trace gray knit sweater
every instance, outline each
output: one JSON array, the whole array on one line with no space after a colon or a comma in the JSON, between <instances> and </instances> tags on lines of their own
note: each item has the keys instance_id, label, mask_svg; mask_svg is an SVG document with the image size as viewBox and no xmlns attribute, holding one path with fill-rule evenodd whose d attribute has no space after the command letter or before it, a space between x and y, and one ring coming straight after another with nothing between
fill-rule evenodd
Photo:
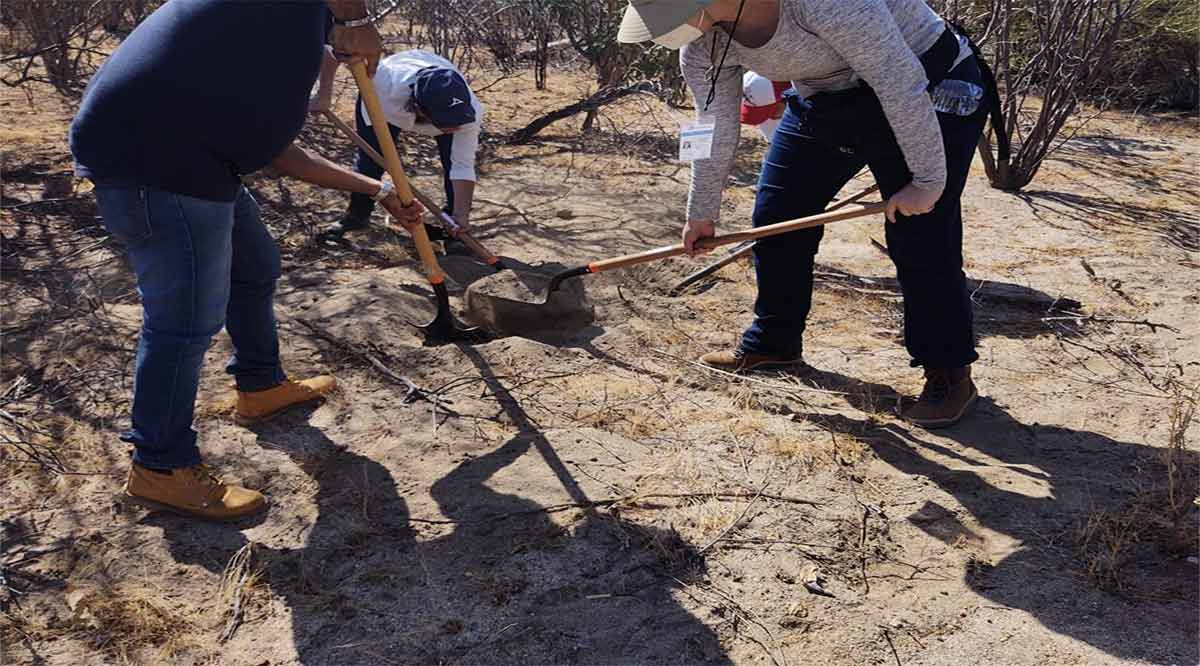
<instances>
[{"instance_id":1,"label":"gray knit sweater","mask_svg":"<svg viewBox=\"0 0 1200 666\"><path fill-rule=\"evenodd\" d=\"M739 111L743 71L750 70L776 81L791 80L798 93L806 97L818 92L848 89L865 80L876 93L918 187L942 191L946 178L945 158L939 126L932 103L925 91L928 82L918 56L934 44L945 28L944 21L921 0L781 0L779 24L771 40L756 50L733 43L718 80L715 98L708 111L715 125L711 159L694 161L688 205L688 219L717 219L723 191L739 141ZM725 45L726 33L717 29L683 48L680 57L682 72L692 91L699 115L708 92L713 40L717 39L716 61Z\"/></svg>"}]
</instances>

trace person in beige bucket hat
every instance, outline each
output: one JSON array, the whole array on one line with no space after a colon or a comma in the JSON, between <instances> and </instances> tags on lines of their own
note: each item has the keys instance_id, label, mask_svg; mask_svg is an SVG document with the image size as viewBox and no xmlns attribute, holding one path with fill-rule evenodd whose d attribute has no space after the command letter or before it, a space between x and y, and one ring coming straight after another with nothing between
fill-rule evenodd
<instances>
[{"instance_id":1,"label":"person in beige bucket hat","mask_svg":"<svg viewBox=\"0 0 1200 666\"><path fill-rule=\"evenodd\" d=\"M972 308L962 267L962 225L960 199L977 142L989 113L996 124L1000 107L993 76L969 38L950 26L922 0L630 0L616 39L630 43L649 41L680 50L681 70L695 98L698 116L714 125L710 156L694 161L682 242L691 250L699 239L713 235L739 138L739 117L743 74L751 70L773 81L792 81L785 111L771 141L760 176L752 222L757 227L822 212L840 190L864 166L871 170L886 200L886 236L904 298L904 335L912 366L923 366L926 382L920 398L903 413L913 423L928 428L952 425L967 412L978 395L969 370L976 358ZM824 230L818 227L760 240L754 250L758 290L752 322L735 349L704 354L701 362L730 372L801 364L802 338L811 304L814 259Z\"/></svg>"}]
</instances>

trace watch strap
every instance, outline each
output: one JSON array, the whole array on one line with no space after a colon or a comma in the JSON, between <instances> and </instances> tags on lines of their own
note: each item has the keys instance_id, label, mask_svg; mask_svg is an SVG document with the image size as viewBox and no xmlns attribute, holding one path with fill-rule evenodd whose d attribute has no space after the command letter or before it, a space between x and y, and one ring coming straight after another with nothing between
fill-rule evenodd
<instances>
[{"instance_id":1,"label":"watch strap","mask_svg":"<svg viewBox=\"0 0 1200 666\"><path fill-rule=\"evenodd\" d=\"M387 198L396 189L390 180L385 179L381 181L381 186L377 193L376 193L370 197L376 202L380 202Z\"/></svg>"},{"instance_id":2,"label":"watch strap","mask_svg":"<svg viewBox=\"0 0 1200 666\"><path fill-rule=\"evenodd\" d=\"M355 19L346 19L346 20L334 18L334 25L341 27L350 28L360 27L374 23L374 18L369 15Z\"/></svg>"}]
</instances>

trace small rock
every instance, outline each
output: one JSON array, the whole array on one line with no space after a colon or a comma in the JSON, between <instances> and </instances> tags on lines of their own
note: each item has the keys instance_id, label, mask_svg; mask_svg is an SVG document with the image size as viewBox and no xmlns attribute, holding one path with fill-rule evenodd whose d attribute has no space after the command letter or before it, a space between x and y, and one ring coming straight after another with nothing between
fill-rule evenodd
<instances>
[{"instance_id":1,"label":"small rock","mask_svg":"<svg viewBox=\"0 0 1200 666\"><path fill-rule=\"evenodd\" d=\"M569 209L560 209L554 214L560 219L572 219L576 216L573 211Z\"/></svg>"}]
</instances>

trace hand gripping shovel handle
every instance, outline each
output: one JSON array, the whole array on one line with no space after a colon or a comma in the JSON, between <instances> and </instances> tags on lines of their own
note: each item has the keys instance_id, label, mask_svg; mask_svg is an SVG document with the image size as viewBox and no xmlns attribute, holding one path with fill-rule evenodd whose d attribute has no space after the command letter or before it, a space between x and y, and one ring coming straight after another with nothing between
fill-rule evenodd
<instances>
[{"instance_id":1,"label":"hand gripping shovel handle","mask_svg":"<svg viewBox=\"0 0 1200 666\"><path fill-rule=\"evenodd\" d=\"M499 270L504 267L499 258L463 229L451 216L440 210L438 206L418 189L410 184L412 192L416 199L422 203L431 214L436 215L445 227L462 242L481 260ZM384 158L351 127L331 111L325 110L324 114L327 119L350 139L367 155L381 167L387 168Z\"/></svg>"},{"instance_id":2,"label":"hand gripping shovel handle","mask_svg":"<svg viewBox=\"0 0 1200 666\"><path fill-rule=\"evenodd\" d=\"M367 72L365 62L357 61L349 65L382 151L386 170L391 177L401 201L406 207L413 202L414 196L408 180L402 168L401 162L394 143L390 135L385 115L373 82ZM438 263L432 246L423 224L417 224L411 232L428 280L434 286L444 283L444 275Z\"/></svg>"}]
</instances>

